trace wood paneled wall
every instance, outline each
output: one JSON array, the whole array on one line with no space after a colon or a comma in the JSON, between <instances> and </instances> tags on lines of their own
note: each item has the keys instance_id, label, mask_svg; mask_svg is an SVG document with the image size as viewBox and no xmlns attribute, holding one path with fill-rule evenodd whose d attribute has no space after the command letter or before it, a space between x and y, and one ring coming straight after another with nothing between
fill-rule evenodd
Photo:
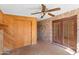
<instances>
[{"instance_id":1,"label":"wood paneled wall","mask_svg":"<svg viewBox=\"0 0 79 59\"><path fill-rule=\"evenodd\" d=\"M19 16L7 14L4 14L2 18L4 19L2 19L3 21L2 20L3 24L7 25L7 27L5 27L4 34L4 41L3 39L4 48L12 49L16 48L20 48L21 47L30 45L35 44L36 44L37 40L37 22L35 17L29 17ZM0 20L1 22L1 18ZM1 17L1 16L0 15L0 17Z\"/></svg>"},{"instance_id":2,"label":"wood paneled wall","mask_svg":"<svg viewBox=\"0 0 79 59\"><path fill-rule=\"evenodd\" d=\"M52 43L52 30L51 32L52 29L51 24L52 24L51 20L50 22L48 18L47 20L44 20L38 21L38 25L37 26L38 30L38 34L37 37L38 35L38 40L40 40L44 41L48 43Z\"/></svg>"}]
</instances>

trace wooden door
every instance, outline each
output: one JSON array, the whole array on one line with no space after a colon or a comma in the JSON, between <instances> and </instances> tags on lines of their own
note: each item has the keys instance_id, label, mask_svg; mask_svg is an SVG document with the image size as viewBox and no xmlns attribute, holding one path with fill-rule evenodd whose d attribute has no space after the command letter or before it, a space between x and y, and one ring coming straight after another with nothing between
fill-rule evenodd
<instances>
[{"instance_id":1,"label":"wooden door","mask_svg":"<svg viewBox=\"0 0 79 59\"><path fill-rule=\"evenodd\" d=\"M61 21L57 20L58 21L53 21L53 41L57 43L62 44L62 40L63 42L62 37L62 26L60 25L62 25Z\"/></svg>"},{"instance_id":2,"label":"wooden door","mask_svg":"<svg viewBox=\"0 0 79 59\"><path fill-rule=\"evenodd\" d=\"M68 29L69 33L69 47L74 50L76 51L77 47L77 37L76 39L77 33L76 35L77 31L76 29L78 28L74 25L76 25L75 21L73 20L75 19L69 21L69 26L68 24L69 28L69 31Z\"/></svg>"},{"instance_id":3,"label":"wooden door","mask_svg":"<svg viewBox=\"0 0 79 59\"><path fill-rule=\"evenodd\" d=\"M4 47L7 48L14 48L15 46L14 41L15 43L15 38L14 34L15 34L14 21L12 17L6 16L5 15L5 19L4 22L7 26L4 31L4 38L3 42L4 40L3 44L4 42Z\"/></svg>"},{"instance_id":4,"label":"wooden door","mask_svg":"<svg viewBox=\"0 0 79 59\"><path fill-rule=\"evenodd\" d=\"M68 47L68 45L69 39L68 41L69 37L68 39L69 35L69 32L68 27L69 29L68 23L69 23L67 20L62 22L63 24L63 37L62 35L63 39L63 45Z\"/></svg>"},{"instance_id":5,"label":"wooden door","mask_svg":"<svg viewBox=\"0 0 79 59\"><path fill-rule=\"evenodd\" d=\"M72 16L74 17L67 18L64 20L63 21L63 40L64 40L63 44L66 46L67 46L75 51L76 51L77 47L77 37L76 39L77 35L77 25L76 27L77 24L76 19L77 21L77 17L76 16Z\"/></svg>"},{"instance_id":6,"label":"wooden door","mask_svg":"<svg viewBox=\"0 0 79 59\"><path fill-rule=\"evenodd\" d=\"M31 45L32 43L32 25L31 21L28 20L23 22L24 24L23 28L24 26L24 46Z\"/></svg>"},{"instance_id":7,"label":"wooden door","mask_svg":"<svg viewBox=\"0 0 79 59\"><path fill-rule=\"evenodd\" d=\"M16 28L16 41L15 45L16 43L16 48L23 47L24 46L31 45L32 44L31 40L32 42L31 36L32 38L31 34L32 35L31 29L32 30L31 28L32 24L31 26L31 21L26 20L24 21L25 20L20 20L16 19L16 26L15 24Z\"/></svg>"},{"instance_id":8,"label":"wooden door","mask_svg":"<svg viewBox=\"0 0 79 59\"><path fill-rule=\"evenodd\" d=\"M63 45L72 49L75 51L76 51L77 47L77 16L73 16L71 17L65 18L54 21L53 22L53 42L55 42L59 44Z\"/></svg>"},{"instance_id":9,"label":"wooden door","mask_svg":"<svg viewBox=\"0 0 79 59\"><path fill-rule=\"evenodd\" d=\"M15 25L14 23L15 27L15 46L16 44L15 48L18 48L24 46L24 42L23 33L23 21L16 19L15 20Z\"/></svg>"}]
</instances>

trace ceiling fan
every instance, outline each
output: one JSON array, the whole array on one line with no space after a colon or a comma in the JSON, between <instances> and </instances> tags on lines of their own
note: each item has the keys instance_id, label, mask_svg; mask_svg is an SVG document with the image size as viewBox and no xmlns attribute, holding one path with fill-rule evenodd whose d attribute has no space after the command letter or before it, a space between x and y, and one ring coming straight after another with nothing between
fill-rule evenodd
<instances>
[{"instance_id":1,"label":"ceiling fan","mask_svg":"<svg viewBox=\"0 0 79 59\"><path fill-rule=\"evenodd\" d=\"M38 14L42 13L41 18L43 18L46 14L47 13L49 14L47 15L54 17L55 15L48 12L50 12L57 11L61 9L59 8L47 9L47 7L43 4L41 4L41 11L40 12L32 13L31 12L32 15L37 14Z\"/></svg>"}]
</instances>

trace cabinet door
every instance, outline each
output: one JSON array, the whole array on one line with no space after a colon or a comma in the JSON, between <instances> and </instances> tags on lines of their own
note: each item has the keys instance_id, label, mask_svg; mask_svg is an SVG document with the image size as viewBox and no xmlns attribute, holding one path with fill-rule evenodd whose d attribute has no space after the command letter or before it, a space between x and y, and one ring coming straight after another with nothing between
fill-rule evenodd
<instances>
[{"instance_id":1,"label":"cabinet door","mask_svg":"<svg viewBox=\"0 0 79 59\"><path fill-rule=\"evenodd\" d=\"M63 40L62 39L62 25L61 21L57 21L59 20L53 22L53 41L57 43L62 44Z\"/></svg>"},{"instance_id":2,"label":"cabinet door","mask_svg":"<svg viewBox=\"0 0 79 59\"><path fill-rule=\"evenodd\" d=\"M15 33L16 37L16 41L15 45L16 43L16 48L22 47L25 46L33 44L32 43L32 39L30 38L32 38L31 34L32 36L31 27L31 22L26 20L22 20L16 19L16 26L15 24L16 28L16 35Z\"/></svg>"},{"instance_id":3,"label":"cabinet door","mask_svg":"<svg viewBox=\"0 0 79 59\"><path fill-rule=\"evenodd\" d=\"M26 20L25 22L24 20L24 46L31 45L32 43L32 25L31 21Z\"/></svg>"},{"instance_id":4,"label":"cabinet door","mask_svg":"<svg viewBox=\"0 0 79 59\"><path fill-rule=\"evenodd\" d=\"M15 22L15 35L14 33L15 37L15 42L16 40L15 45L16 45L15 48L23 47L24 45L24 40L23 35L24 37L23 32L23 21L16 19Z\"/></svg>"},{"instance_id":5,"label":"cabinet door","mask_svg":"<svg viewBox=\"0 0 79 59\"><path fill-rule=\"evenodd\" d=\"M4 22L6 25L9 25L5 28L4 33L4 38L3 43L4 41L4 47L7 48L14 48L15 44L14 45L15 40L13 39L15 39L14 34L15 33L14 30L15 32L14 27L14 21L12 17L6 16L5 15Z\"/></svg>"}]
</instances>

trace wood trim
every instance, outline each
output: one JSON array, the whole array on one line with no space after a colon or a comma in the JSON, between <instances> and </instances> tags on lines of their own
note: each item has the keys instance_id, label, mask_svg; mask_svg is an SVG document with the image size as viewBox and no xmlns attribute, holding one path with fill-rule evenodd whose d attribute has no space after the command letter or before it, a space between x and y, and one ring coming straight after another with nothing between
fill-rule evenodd
<instances>
[{"instance_id":1,"label":"wood trim","mask_svg":"<svg viewBox=\"0 0 79 59\"><path fill-rule=\"evenodd\" d=\"M64 18L54 20L52 20L52 22L63 21L67 20L68 19L72 20L75 16L77 19L77 15L74 15L66 18ZM72 18L71 19L71 17L72 17Z\"/></svg>"},{"instance_id":2,"label":"wood trim","mask_svg":"<svg viewBox=\"0 0 79 59\"><path fill-rule=\"evenodd\" d=\"M32 44L36 44L37 42L37 21L36 20L32 20ZM34 19L35 19L35 18L34 17Z\"/></svg>"},{"instance_id":3,"label":"wood trim","mask_svg":"<svg viewBox=\"0 0 79 59\"><path fill-rule=\"evenodd\" d=\"M36 19L36 17L28 16L19 16L21 15L17 16L19 15L8 14L4 14L4 15L11 16L15 18L17 17L17 19L21 19L19 20L28 18L27 20L32 21L32 17L34 19ZM30 20L28 19L31 18ZM22 20L22 21L23 21L24 20Z\"/></svg>"}]
</instances>

